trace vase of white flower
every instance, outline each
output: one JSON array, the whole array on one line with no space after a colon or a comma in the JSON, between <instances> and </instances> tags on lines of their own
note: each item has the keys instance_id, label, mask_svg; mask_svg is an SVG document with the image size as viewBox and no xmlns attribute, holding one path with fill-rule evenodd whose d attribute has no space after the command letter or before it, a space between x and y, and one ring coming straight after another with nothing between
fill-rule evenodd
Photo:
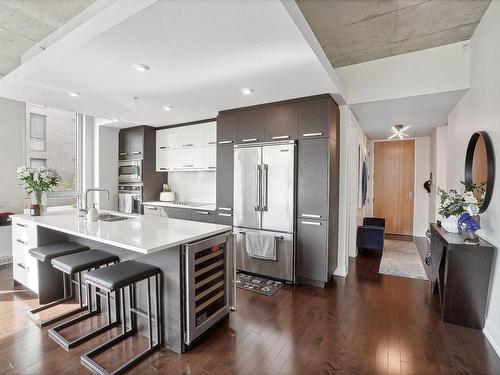
<instances>
[{"instance_id":1,"label":"vase of white flower","mask_svg":"<svg viewBox=\"0 0 500 375\"><path fill-rule=\"evenodd\" d=\"M52 169L43 167L39 168L35 168L24 166L17 169L17 176L19 181L23 184L27 194L31 196L32 206L32 215L37 216L42 215L46 212L47 206L47 199L46 192L58 186L60 181L60 178L56 171Z\"/></svg>"},{"instance_id":2,"label":"vase of white flower","mask_svg":"<svg viewBox=\"0 0 500 375\"><path fill-rule=\"evenodd\" d=\"M483 187L481 185L467 184L463 181L464 189L461 193L454 189L447 191L439 188L438 193L441 203L438 213L444 218L441 222L441 226L447 231L453 233L460 233L461 229L458 224L460 215L465 212L469 213L472 216L477 216L483 203L480 192Z\"/></svg>"}]
</instances>

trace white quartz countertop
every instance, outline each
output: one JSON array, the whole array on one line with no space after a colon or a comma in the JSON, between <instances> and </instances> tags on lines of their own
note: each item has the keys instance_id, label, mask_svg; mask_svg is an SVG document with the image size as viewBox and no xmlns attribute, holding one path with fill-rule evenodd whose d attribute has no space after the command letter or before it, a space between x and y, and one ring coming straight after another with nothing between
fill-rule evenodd
<instances>
[{"instance_id":1,"label":"white quartz countertop","mask_svg":"<svg viewBox=\"0 0 500 375\"><path fill-rule=\"evenodd\" d=\"M88 222L83 218L77 216L76 211L72 211L50 212L45 215L36 217L24 214L13 216L14 220L21 220L30 222L42 227L126 249L144 254L149 254L161 250L177 246L232 230L231 226L167 218L159 216L137 215L128 215L121 213L109 211L101 211L101 213L109 213L119 216L131 217L127 220L108 222L104 221Z\"/></svg>"},{"instance_id":2,"label":"white quartz countertop","mask_svg":"<svg viewBox=\"0 0 500 375\"><path fill-rule=\"evenodd\" d=\"M214 204L178 204L170 202L156 201L151 201L149 202L143 202L143 205L150 206L172 207L176 208L197 209L199 210L214 211L216 210L216 205Z\"/></svg>"}]
</instances>

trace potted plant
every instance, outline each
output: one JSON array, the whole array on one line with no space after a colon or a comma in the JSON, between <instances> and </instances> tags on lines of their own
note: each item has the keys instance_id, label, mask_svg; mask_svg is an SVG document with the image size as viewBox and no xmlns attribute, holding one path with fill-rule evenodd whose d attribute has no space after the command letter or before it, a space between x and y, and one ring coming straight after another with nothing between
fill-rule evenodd
<instances>
[{"instance_id":1,"label":"potted plant","mask_svg":"<svg viewBox=\"0 0 500 375\"><path fill-rule=\"evenodd\" d=\"M60 177L54 169L44 167L38 168L34 168L26 166L22 166L17 169L17 176L19 181L23 184L27 194L31 196L32 204L32 215L37 216L42 215L46 212L47 206L47 201L46 192L58 186L60 182Z\"/></svg>"},{"instance_id":2,"label":"potted plant","mask_svg":"<svg viewBox=\"0 0 500 375\"><path fill-rule=\"evenodd\" d=\"M459 218L464 212L468 213L470 217L477 217L484 200L484 184L476 184L461 182L463 186L463 192L458 192L457 190L453 189L446 191L438 187L438 195L440 198L440 207L437 213L444 217L440 225L447 231L453 233L460 233L459 222Z\"/></svg>"}]
</instances>

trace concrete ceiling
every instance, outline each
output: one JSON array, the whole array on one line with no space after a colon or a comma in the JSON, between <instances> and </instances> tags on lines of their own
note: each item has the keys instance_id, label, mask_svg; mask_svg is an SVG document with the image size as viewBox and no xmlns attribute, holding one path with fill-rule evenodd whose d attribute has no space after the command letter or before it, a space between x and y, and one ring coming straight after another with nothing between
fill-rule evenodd
<instances>
[{"instance_id":1,"label":"concrete ceiling","mask_svg":"<svg viewBox=\"0 0 500 375\"><path fill-rule=\"evenodd\" d=\"M254 1L238 0L183 1L127 0L114 0L106 8L60 38L40 53L28 59L23 58L23 64L0 80L0 96L78 112L104 118L121 120L114 125L120 126L125 122L160 126L212 118L221 110L338 91L283 5L279 0ZM141 74L133 68L133 64L147 64L151 69ZM248 86L255 91L246 97L239 90ZM80 93L79 97L71 97L68 92ZM173 110L165 111L162 106L169 106Z\"/></svg>"},{"instance_id":2,"label":"concrete ceiling","mask_svg":"<svg viewBox=\"0 0 500 375\"><path fill-rule=\"evenodd\" d=\"M356 117L361 127L369 139L374 140L386 139L391 133L391 126L398 124L409 125L410 129L406 132L413 137L421 137L430 135L435 127L447 125L447 117L456 104L463 96L467 90L463 89L454 91L395 99L356 104L350 106Z\"/></svg>"},{"instance_id":3,"label":"concrete ceiling","mask_svg":"<svg viewBox=\"0 0 500 375\"><path fill-rule=\"evenodd\" d=\"M297 0L297 3L333 66L337 67L349 65L434 47L470 39L474 31L489 5L491 0L357 0L353 1L341 0Z\"/></svg>"},{"instance_id":4,"label":"concrete ceiling","mask_svg":"<svg viewBox=\"0 0 500 375\"><path fill-rule=\"evenodd\" d=\"M0 77L7 74L18 66L24 53L76 15L77 15L96 0L0 0Z\"/></svg>"}]
</instances>

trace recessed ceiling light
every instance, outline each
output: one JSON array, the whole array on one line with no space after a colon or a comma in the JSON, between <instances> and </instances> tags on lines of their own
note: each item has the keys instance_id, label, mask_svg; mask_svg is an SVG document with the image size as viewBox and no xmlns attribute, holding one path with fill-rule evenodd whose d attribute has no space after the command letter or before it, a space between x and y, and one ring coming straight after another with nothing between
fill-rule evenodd
<instances>
[{"instance_id":1,"label":"recessed ceiling light","mask_svg":"<svg viewBox=\"0 0 500 375\"><path fill-rule=\"evenodd\" d=\"M249 88L244 88L240 89L240 90L243 95L249 95L253 93L253 89Z\"/></svg>"},{"instance_id":2,"label":"recessed ceiling light","mask_svg":"<svg viewBox=\"0 0 500 375\"><path fill-rule=\"evenodd\" d=\"M134 63L133 68L140 72L144 72L150 69L150 67L144 64L135 64Z\"/></svg>"},{"instance_id":3,"label":"recessed ceiling light","mask_svg":"<svg viewBox=\"0 0 500 375\"><path fill-rule=\"evenodd\" d=\"M80 95L79 93L75 92L68 92L68 96L69 95L72 97L79 97Z\"/></svg>"},{"instance_id":4,"label":"recessed ceiling light","mask_svg":"<svg viewBox=\"0 0 500 375\"><path fill-rule=\"evenodd\" d=\"M171 111L172 109L172 107L168 106L163 106L163 109L166 111Z\"/></svg>"}]
</instances>

